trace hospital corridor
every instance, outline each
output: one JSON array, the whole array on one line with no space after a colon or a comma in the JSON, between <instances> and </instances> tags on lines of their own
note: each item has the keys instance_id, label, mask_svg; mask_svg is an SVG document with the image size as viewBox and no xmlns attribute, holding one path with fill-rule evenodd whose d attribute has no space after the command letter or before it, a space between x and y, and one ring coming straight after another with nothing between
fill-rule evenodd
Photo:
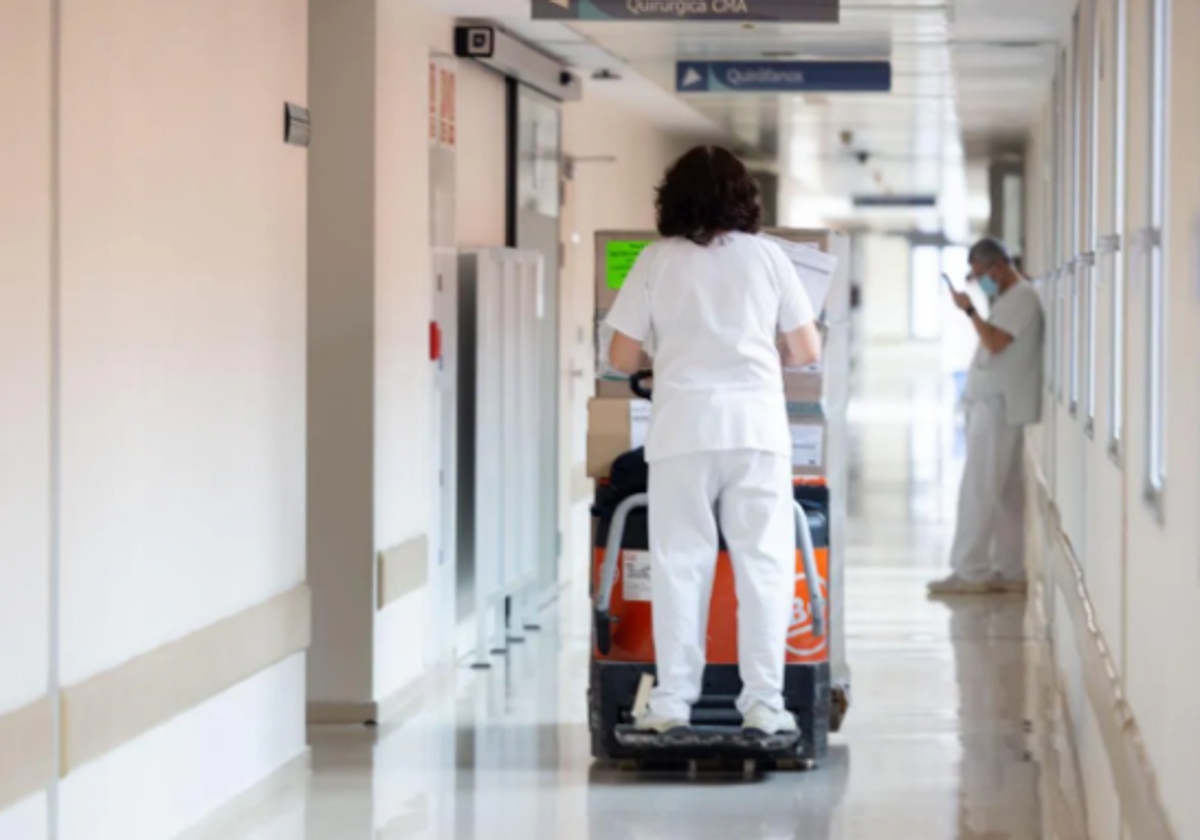
<instances>
[{"instance_id":1,"label":"hospital corridor","mask_svg":"<svg viewBox=\"0 0 1200 840\"><path fill-rule=\"evenodd\" d=\"M291 838L407 837L654 838L995 838L1063 840L1086 837L1076 768L1050 678L1047 646L1021 597L936 603L925 598L925 583L942 565L951 534L963 435L947 409L954 398L940 376L911 372L933 361L917 352L878 351L868 356L852 410L853 470L848 585L856 595L848 610L848 643L854 654L854 707L841 736L817 771L744 778L741 766L688 776L686 767L631 772L592 763L585 706L590 640L586 591L573 591L540 632L512 650L499 668L481 675L461 674L374 732L325 727L312 730L312 773L203 837Z\"/></svg>"},{"instance_id":2,"label":"hospital corridor","mask_svg":"<svg viewBox=\"0 0 1200 840\"><path fill-rule=\"evenodd\" d=\"M1198 0L0 0L0 840L1200 840L1200 375L1200 68Z\"/></svg>"}]
</instances>

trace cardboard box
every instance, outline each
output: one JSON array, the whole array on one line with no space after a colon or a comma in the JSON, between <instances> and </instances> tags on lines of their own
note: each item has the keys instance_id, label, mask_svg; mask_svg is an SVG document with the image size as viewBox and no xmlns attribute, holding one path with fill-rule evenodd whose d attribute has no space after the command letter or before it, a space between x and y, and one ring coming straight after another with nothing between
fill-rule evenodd
<instances>
[{"instance_id":1,"label":"cardboard box","mask_svg":"<svg viewBox=\"0 0 1200 840\"><path fill-rule=\"evenodd\" d=\"M789 416L789 423L792 439L792 468L793 476L802 477L822 477L826 475L827 435L827 427L824 418L809 416Z\"/></svg>"},{"instance_id":2,"label":"cardboard box","mask_svg":"<svg viewBox=\"0 0 1200 840\"><path fill-rule=\"evenodd\" d=\"M596 398L589 401L588 412L587 457L587 475L591 478L604 479L610 476L612 464L618 457L644 445L650 419L651 405L648 401L630 398Z\"/></svg>"}]
</instances>

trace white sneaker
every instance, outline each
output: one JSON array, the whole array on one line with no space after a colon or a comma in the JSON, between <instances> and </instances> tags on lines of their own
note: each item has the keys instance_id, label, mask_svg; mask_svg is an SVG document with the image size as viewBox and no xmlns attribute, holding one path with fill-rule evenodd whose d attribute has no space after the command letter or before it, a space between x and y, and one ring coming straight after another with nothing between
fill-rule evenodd
<instances>
[{"instance_id":1,"label":"white sneaker","mask_svg":"<svg viewBox=\"0 0 1200 840\"><path fill-rule=\"evenodd\" d=\"M776 711L762 704L756 704L743 717L743 730L770 735L798 732L798 726L793 715L786 710Z\"/></svg>"},{"instance_id":2,"label":"white sneaker","mask_svg":"<svg viewBox=\"0 0 1200 840\"><path fill-rule=\"evenodd\" d=\"M954 573L946 578L928 583L928 593L933 596L953 596L982 595L994 591L992 581L972 581L965 579Z\"/></svg>"},{"instance_id":3,"label":"white sneaker","mask_svg":"<svg viewBox=\"0 0 1200 840\"><path fill-rule=\"evenodd\" d=\"M635 722L637 730L655 732L661 734L680 734L690 729L690 721L676 718L661 717L650 712L637 718Z\"/></svg>"},{"instance_id":4,"label":"white sneaker","mask_svg":"<svg viewBox=\"0 0 1200 840\"><path fill-rule=\"evenodd\" d=\"M997 575L991 582L991 590L998 593L1017 594L1023 594L1027 592L1028 588L1028 583L1026 579L1022 578L1005 578Z\"/></svg>"}]
</instances>

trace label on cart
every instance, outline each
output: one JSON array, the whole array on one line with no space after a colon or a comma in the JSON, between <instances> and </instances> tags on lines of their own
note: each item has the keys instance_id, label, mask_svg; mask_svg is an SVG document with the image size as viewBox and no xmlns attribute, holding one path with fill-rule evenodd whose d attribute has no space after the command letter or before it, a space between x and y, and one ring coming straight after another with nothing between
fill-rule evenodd
<instances>
[{"instance_id":1,"label":"label on cart","mask_svg":"<svg viewBox=\"0 0 1200 840\"><path fill-rule=\"evenodd\" d=\"M791 426L792 448L792 467L820 467L823 463L823 437L824 429L818 425L797 424Z\"/></svg>"},{"instance_id":2,"label":"label on cart","mask_svg":"<svg viewBox=\"0 0 1200 840\"><path fill-rule=\"evenodd\" d=\"M630 404L630 415L629 419L630 425L630 450L640 448L645 445L650 423L652 408L652 404L646 400L632 400Z\"/></svg>"},{"instance_id":3,"label":"label on cart","mask_svg":"<svg viewBox=\"0 0 1200 840\"><path fill-rule=\"evenodd\" d=\"M623 599L627 602L650 602L652 598L651 565L649 552L641 551L623 551L622 556L622 566Z\"/></svg>"}]
</instances>

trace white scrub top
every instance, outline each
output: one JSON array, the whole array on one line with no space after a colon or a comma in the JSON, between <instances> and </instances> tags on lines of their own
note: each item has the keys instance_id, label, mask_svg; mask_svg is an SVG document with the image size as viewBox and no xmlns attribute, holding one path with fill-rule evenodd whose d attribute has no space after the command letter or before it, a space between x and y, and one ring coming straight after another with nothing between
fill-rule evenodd
<instances>
[{"instance_id":1,"label":"white scrub top","mask_svg":"<svg viewBox=\"0 0 1200 840\"><path fill-rule=\"evenodd\" d=\"M791 262L777 245L756 235L732 232L705 247L677 237L649 245L638 258L607 317L609 327L631 338L654 346L653 412L644 452L649 462L700 452L755 450L790 455L791 445L777 336L794 331L814 320L813 307Z\"/></svg>"},{"instance_id":2,"label":"white scrub top","mask_svg":"<svg viewBox=\"0 0 1200 840\"><path fill-rule=\"evenodd\" d=\"M991 305L988 322L1011 336L1013 340L1001 353L994 355L980 344L970 370L965 397L967 401L976 401L998 396L1003 398L1006 422L1010 425L1029 425L1041 421L1043 374L1044 315L1038 293L1029 281L1021 280L996 299Z\"/></svg>"}]
</instances>

